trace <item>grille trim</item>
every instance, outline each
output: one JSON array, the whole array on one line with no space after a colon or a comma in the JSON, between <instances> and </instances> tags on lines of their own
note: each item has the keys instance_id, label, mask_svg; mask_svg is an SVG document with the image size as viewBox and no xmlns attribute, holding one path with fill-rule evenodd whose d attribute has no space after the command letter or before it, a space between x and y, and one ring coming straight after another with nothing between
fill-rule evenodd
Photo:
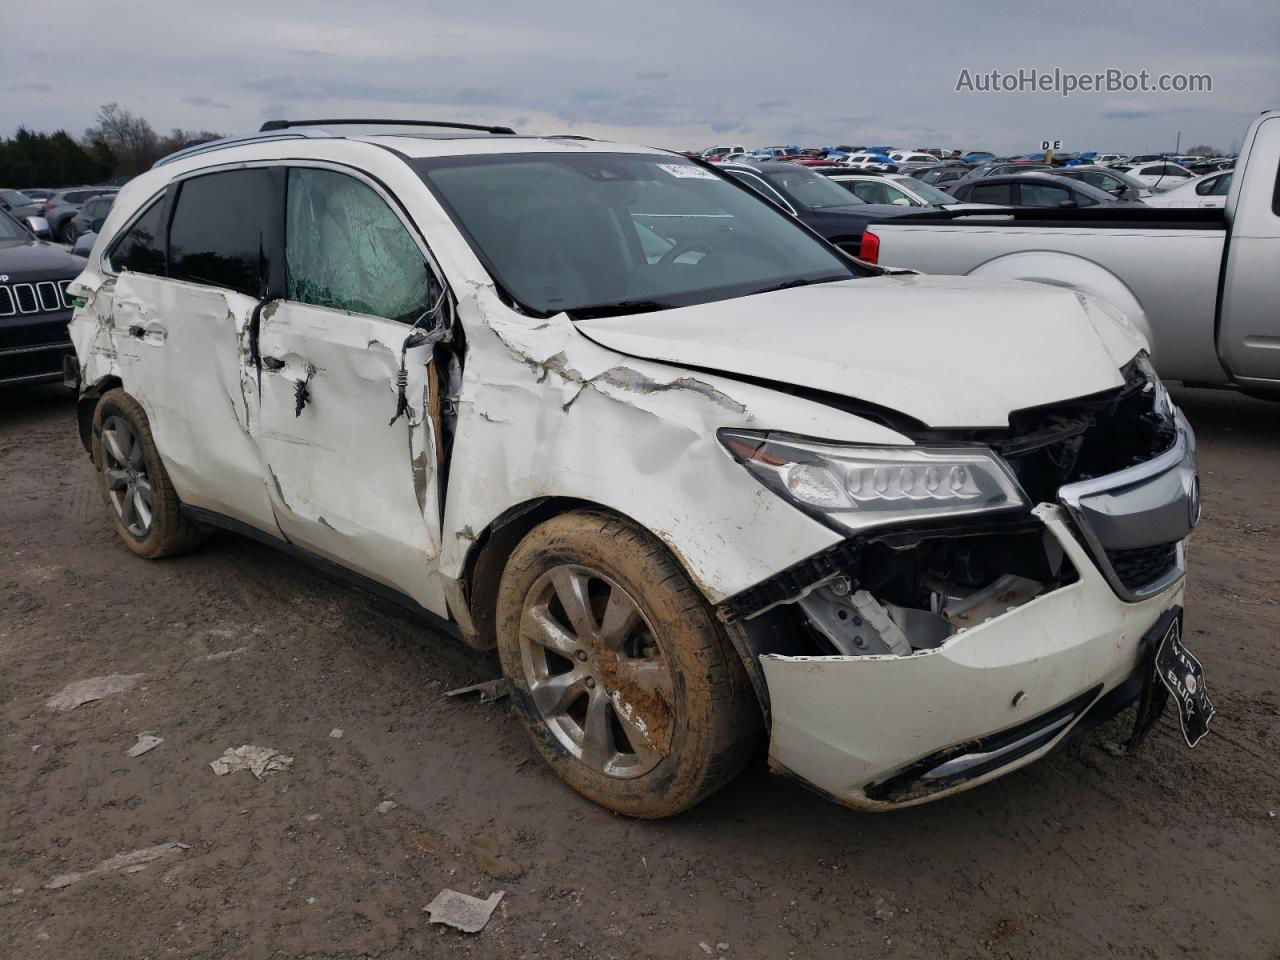
<instances>
[{"instance_id":1,"label":"grille trim","mask_svg":"<svg viewBox=\"0 0 1280 960\"><path fill-rule=\"evenodd\" d=\"M40 312L35 290L31 283L19 283L12 286L13 293L20 313L29 314Z\"/></svg>"},{"instance_id":2,"label":"grille trim","mask_svg":"<svg viewBox=\"0 0 1280 960\"><path fill-rule=\"evenodd\" d=\"M43 281L36 284L36 288L40 307L42 311L50 312L61 309L61 300L58 289L55 283L51 281Z\"/></svg>"},{"instance_id":3,"label":"grille trim","mask_svg":"<svg viewBox=\"0 0 1280 960\"><path fill-rule=\"evenodd\" d=\"M1118 472L1060 487L1058 500L1066 507L1081 540L1114 592L1125 602L1137 602L1157 594L1175 584L1186 573L1183 541L1199 519L1198 487L1195 475L1194 436L1181 413L1175 411L1176 440L1172 448L1156 457ZM1124 516L1141 519L1156 545L1138 541L1106 548L1105 543L1124 539L1090 521L1112 520ZM1160 556L1146 551L1167 550L1172 546L1173 564L1160 563ZM1123 578L1112 562L1114 555L1122 562L1127 576ZM1106 510L1099 510L1095 503L1100 497L1108 500Z\"/></svg>"},{"instance_id":4,"label":"grille trim","mask_svg":"<svg viewBox=\"0 0 1280 960\"><path fill-rule=\"evenodd\" d=\"M72 297L68 289L73 280L67 279L29 282L20 282L9 284L0 284L0 317L12 317L18 315L29 316L56 312L72 308Z\"/></svg>"}]
</instances>

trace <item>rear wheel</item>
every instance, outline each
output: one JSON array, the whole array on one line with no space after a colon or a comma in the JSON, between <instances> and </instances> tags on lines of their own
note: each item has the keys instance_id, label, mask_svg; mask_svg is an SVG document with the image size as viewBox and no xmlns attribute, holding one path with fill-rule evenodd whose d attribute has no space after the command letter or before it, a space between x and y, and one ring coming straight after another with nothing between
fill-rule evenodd
<instances>
[{"instance_id":1,"label":"rear wheel","mask_svg":"<svg viewBox=\"0 0 1280 960\"><path fill-rule=\"evenodd\" d=\"M77 238L76 229L73 219L69 218L63 224L60 230L61 238L65 243L73 244Z\"/></svg>"},{"instance_id":2,"label":"rear wheel","mask_svg":"<svg viewBox=\"0 0 1280 960\"><path fill-rule=\"evenodd\" d=\"M141 557L158 558L183 552L199 545L204 534L194 522L182 514L179 501L157 452L146 416L140 404L118 387L104 394L95 408L92 445L93 461L97 470L99 487L118 534L128 548Z\"/></svg>"},{"instance_id":3,"label":"rear wheel","mask_svg":"<svg viewBox=\"0 0 1280 960\"><path fill-rule=\"evenodd\" d=\"M600 513L580 512L555 517L536 528L516 547L504 572L498 599L498 646L515 707L536 748L561 778L588 798L620 813L647 818L667 816L686 810L728 782L743 766L759 738L759 714L743 668L707 605L669 552L648 534L626 522Z\"/></svg>"}]
</instances>

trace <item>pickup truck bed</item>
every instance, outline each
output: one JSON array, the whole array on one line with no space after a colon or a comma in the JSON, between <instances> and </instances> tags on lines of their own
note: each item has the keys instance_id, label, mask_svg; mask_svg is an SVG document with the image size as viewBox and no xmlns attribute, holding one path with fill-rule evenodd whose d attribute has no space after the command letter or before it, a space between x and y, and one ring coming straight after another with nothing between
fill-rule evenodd
<instances>
[{"instance_id":1,"label":"pickup truck bed","mask_svg":"<svg viewBox=\"0 0 1280 960\"><path fill-rule=\"evenodd\" d=\"M1166 379L1206 385L1234 386L1258 396L1280 397L1280 171L1280 110L1258 116L1247 133L1223 210L1149 208L1037 209L956 210L905 216L867 226L859 253L864 260L931 273L1038 282L1071 288L1112 306L1147 336L1157 371Z\"/></svg>"}]
</instances>

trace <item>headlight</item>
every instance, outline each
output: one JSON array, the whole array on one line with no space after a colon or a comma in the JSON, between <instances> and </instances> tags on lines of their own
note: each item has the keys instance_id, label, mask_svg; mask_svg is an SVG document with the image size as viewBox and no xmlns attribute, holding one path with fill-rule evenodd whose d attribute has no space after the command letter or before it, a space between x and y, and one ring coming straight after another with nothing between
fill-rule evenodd
<instances>
[{"instance_id":1,"label":"headlight","mask_svg":"<svg viewBox=\"0 0 1280 960\"><path fill-rule=\"evenodd\" d=\"M1148 382L1148 386L1143 389L1152 396L1154 410L1163 417L1170 420L1174 419L1174 404L1147 354L1143 353L1137 356L1133 362L1136 368L1144 375Z\"/></svg>"},{"instance_id":2,"label":"headlight","mask_svg":"<svg viewBox=\"0 0 1280 960\"><path fill-rule=\"evenodd\" d=\"M817 518L854 530L895 522L1030 507L1027 500L1007 466L992 453L979 447L931 446L878 447L831 444L760 432L724 429L717 434L728 451L767 487Z\"/></svg>"}]
</instances>

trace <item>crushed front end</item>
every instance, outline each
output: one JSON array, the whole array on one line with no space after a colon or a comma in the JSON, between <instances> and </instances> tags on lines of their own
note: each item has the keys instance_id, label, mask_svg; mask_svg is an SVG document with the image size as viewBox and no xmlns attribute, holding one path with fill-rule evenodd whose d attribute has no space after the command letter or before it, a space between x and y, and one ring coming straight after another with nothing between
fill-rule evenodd
<instances>
[{"instance_id":1,"label":"crushed front end","mask_svg":"<svg viewBox=\"0 0 1280 960\"><path fill-rule=\"evenodd\" d=\"M1149 680L1152 637L1182 609L1184 542L1200 514L1193 433L1141 358L1124 369L1125 385L1105 394L1013 414L1005 431L920 431L914 455L829 447L792 438L732 436L725 441L731 452L781 495L821 508L851 532L846 541L728 600L720 612L749 661L770 720L772 765L846 804L881 810L925 802L980 784L1039 758L1075 730L1112 715L1137 698Z\"/></svg>"}]
</instances>

